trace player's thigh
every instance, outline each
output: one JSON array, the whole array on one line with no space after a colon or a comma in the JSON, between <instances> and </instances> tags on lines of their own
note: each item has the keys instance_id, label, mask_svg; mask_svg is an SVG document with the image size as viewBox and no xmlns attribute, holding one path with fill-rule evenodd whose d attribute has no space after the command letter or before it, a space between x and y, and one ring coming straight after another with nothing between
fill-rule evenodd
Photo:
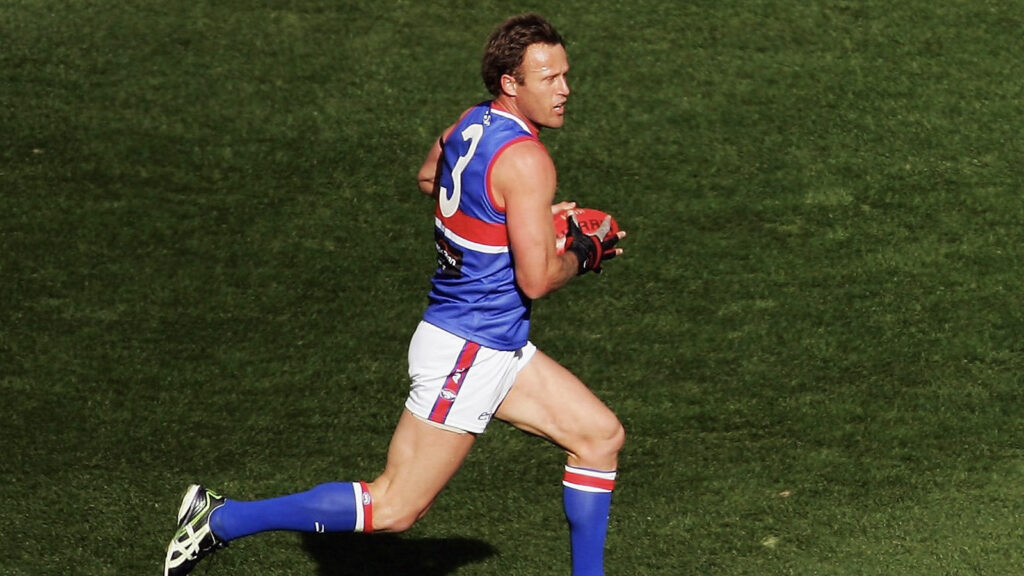
<instances>
[{"instance_id":1,"label":"player's thigh","mask_svg":"<svg viewBox=\"0 0 1024 576\"><path fill-rule=\"evenodd\" d=\"M624 439L622 427L614 413L576 376L544 353L539 351L519 373L512 388L498 409L496 417L520 429L547 439L569 452L571 463L577 465L610 468L616 463L617 453Z\"/></svg>"},{"instance_id":2,"label":"player's thigh","mask_svg":"<svg viewBox=\"0 0 1024 576\"><path fill-rule=\"evenodd\" d=\"M406 529L426 512L432 502L456 472L468 453L475 439L474 434L454 432L437 427L404 410L392 437L384 472L369 485L374 504L374 528L384 531L398 531Z\"/></svg>"}]
</instances>

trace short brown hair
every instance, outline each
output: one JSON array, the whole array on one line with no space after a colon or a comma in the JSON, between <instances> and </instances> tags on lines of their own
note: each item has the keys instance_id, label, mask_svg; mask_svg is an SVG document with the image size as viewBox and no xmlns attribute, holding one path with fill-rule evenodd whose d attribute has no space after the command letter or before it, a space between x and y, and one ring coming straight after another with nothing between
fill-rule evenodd
<instances>
[{"instance_id":1,"label":"short brown hair","mask_svg":"<svg viewBox=\"0 0 1024 576\"><path fill-rule=\"evenodd\" d=\"M505 74L510 74L519 82L524 81L520 69L526 49L533 44L564 45L564 40L549 22L537 14L529 13L510 18L497 27L491 35L488 41L482 63L482 76L486 87L493 96L501 95L500 78Z\"/></svg>"}]
</instances>

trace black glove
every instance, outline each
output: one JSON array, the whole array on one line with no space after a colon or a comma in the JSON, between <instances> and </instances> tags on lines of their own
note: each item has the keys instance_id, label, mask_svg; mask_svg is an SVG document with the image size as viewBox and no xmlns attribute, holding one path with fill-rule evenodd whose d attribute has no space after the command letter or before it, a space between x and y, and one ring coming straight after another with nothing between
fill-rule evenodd
<instances>
[{"instance_id":1,"label":"black glove","mask_svg":"<svg viewBox=\"0 0 1024 576\"><path fill-rule=\"evenodd\" d=\"M568 226L566 237L566 250L576 254L579 265L577 274L581 275L589 271L601 272L601 263L612 258L616 255L614 247L619 241L618 234L602 241L603 237L609 232L611 224L609 215L594 234L587 234L582 231L574 215L570 215L567 220Z\"/></svg>"}]
</instances>

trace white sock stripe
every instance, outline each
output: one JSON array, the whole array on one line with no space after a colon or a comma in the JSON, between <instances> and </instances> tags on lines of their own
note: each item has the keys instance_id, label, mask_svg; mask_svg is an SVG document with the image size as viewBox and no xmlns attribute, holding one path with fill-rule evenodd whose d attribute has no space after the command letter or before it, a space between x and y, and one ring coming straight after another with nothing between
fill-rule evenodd
<instances>
[{"instance_id":1,"label":"white sock stripe","mask_svg":"<svg viewBox=\"0 0 1024 576\"><path fill-rule=\"evenodd\" d=\"M617 475L617 471L604 471L575 467L566 465L564 470L568 473L591 477L606 480L614 481Z\"/></svg>"},{"instance_id":2,"label":"white sock stripe","mask_svg":"<svg viewBox=\"0 0 1024 576\"><path fill-rule=\"evenodd\" d=\"M354 493L355 511L356 517L354 531L357 532L362 532L364 529L364 523L363 496L363 492L359 482L353 482L352 485Z\"/></svg>"}]
</instances>

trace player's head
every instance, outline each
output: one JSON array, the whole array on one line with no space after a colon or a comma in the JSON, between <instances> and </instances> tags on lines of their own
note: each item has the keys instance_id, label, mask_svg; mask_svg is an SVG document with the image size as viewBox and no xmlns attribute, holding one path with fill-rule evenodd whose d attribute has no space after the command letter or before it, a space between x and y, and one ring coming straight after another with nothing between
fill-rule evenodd
<instances>
[{"instance_id":1,"label":"player's head","mask_svg":"<svg viewBox=\"0 0 1024 576\"><path fill-rule=\"evenodd\" d=\"M512 17L498 26L489 38L482 63L482 75L485 84L490 93L496 97L508 96L516 100L517 108L531 121L541 126L560 127L563 122L564 104L569 92L566 76L569 67L563 39L550 23L540 16L532 13Z\"/></svg>"}]
</instances>

